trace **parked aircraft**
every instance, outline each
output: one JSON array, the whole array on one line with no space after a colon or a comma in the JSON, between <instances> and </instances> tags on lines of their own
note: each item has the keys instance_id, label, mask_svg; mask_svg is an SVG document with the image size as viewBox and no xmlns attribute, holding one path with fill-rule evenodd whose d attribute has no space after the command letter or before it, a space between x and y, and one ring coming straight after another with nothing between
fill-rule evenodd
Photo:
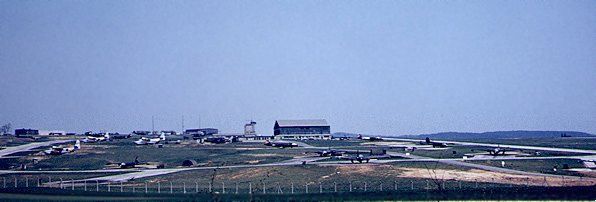
<instances>
[{"instance_id":1,"label":"parked aircraft","mask_svg":"<svg viewBox=\"0 0 596 202\"><path fill-rule=\"evenodd\" d=\"M83 142L88 143L98 142L105 141L109 141L110 139L111 138L109 133L91 134L88 132L86 134L87 136L84 140L83 138Z\"/></svg>"},{"instance_id":2,"label":"parked aircraft","mask_svg":"<svg viewBox=\"0 0 596 202\"><path fill-rule=\"evenodd\" d=\"M321 157L339 156L341 156L347 153L346 151L333 149L328 149L326 150L322 150L314 152L316 153Z\"/></svg>"},{"instance_id":3,"label":"parked aircraft","mask_svg":"<svg viewBox=\"0 0 596 202\"><path fill-rule=\"evenodd\" d=\"M76 150L80 149L81 145L80 140L76 140L76 142L74 146L70 147L63 147L62 145L58 146L54 146L51 148L47 150L43 150L46 155L60 155L68 153L73 152Z\"/></svg>"},{"instance_id":4,"label":"parked aircraft","mask_svg":"<svg viewBox=\"0 0 596 202\"><path fill-rule=\"evenodd\" d=\"M357 138L362 140L369 141L383 141L383 138L377 136L377 137L362 136L360 133Z\"/></svg>"},{"instance_id":5,"label":"parked aircraft","mask_svg":"<svg viewBox=\"0 0 596 202\"><path fill-rule=\"evenodd\" d=\"M120 168L124 169L135 168L136 165L140 164L139 160L138 162L138 155L133 162L123 162L119 164Z\"/></svg>"},{"instance_id":6,"label":"parked aircraft","mask_svg":"<svg viewBox=\"0 0 596 202\"><path fill-rule=\"evenodd\" d=\"M350 160L352 164L353 162L354 164L356 160L358 163L362 163L364 162L368 163L370 159L381 159L392 158L392 156L388 155L384 149L381 154L377 155L374 155L372 151L372 150L367 154L361 153L359 152L355 155L351 156L341 157L341 159L346 160Z\"/></svg>"},{"instance_id":7,"label":"parked aircraft","mask_svg":"<svg viewBox=\"0 0 596 202\"><path fill-rule=\"evenodd\" d=\"M222 144L230 142L230 140L225 138L226 137L209 137L204 139L204 142L215 144Z\"/></svg>"},{"instance_id":8,"label":"parked aircraft","mask_svg":"<svg viewBox=\"0 0 596 202\"><path fill-rule=\"evenodd\" d=\"M434 149L435 148L437 147L442 148L447 147L449 146L445 143L431 141L430 138L426 137L425 142L420 142L421 145L432 145Z\"/></svg>"},{"instance_id":9,"label":"parked aircraft","mask_svg":"<svg viewBox=\"0 0 596 202\"><path fill-rule=\"evenodd\" d=\"M114 133L116 134L111 134L110 137L112 139L127 139L131 137L131 134L124 134Z\"/></svg>"},{"instance_id":10,"label":"parked aircraft","mask_svg":"<svg viewBox=\"0 0 596 202\"><path fill-rule=\"evenodd\" d=\"M163 134L158 137L149 138L145 137L142 137L138 140L133 142L137 145L157 144L161 142L166 140L165 135L163 135Z\"/></svg>"},{"instance_id":11,"label":"parked aircraft","mask_svg":"<svg viewBox=\"0 0 596 202\"><path fill-rule=\"evenodd\" d=\"M109 163L108 165L112 165L122 169L142 168L151 169L158 169L163 168L166 166L162 163L158 162L142 162L138 160L138 156L136 157L135 157L134 161L130 162L113 163Z\"/></svg>"},{"instance_id":12,"label":"parked aircraft","mask_svg":"<svg viewBox=\"0 0 596 202\"><path fill-rule=\"evenodd\" d=\"M268 146L284 148L289 147L298 147L298 144L290 142L284 141L274 141L272 142L268 140L266 140L264 144L264 145Z\"/></svg>"},{"instance_id":13,"label":"parked aircraft","mask_svg":"<svg viewBox=\"0 0 596 202\"><path fill-rule=\"evenodd\" d=\"M488 154L495 156L503 155L507 154L504 152L513 151L515 150L509 148L503 147L499 147L501 146L491 149L486 149L484 150L490 153Z\"/></svg>"}]
</instances>

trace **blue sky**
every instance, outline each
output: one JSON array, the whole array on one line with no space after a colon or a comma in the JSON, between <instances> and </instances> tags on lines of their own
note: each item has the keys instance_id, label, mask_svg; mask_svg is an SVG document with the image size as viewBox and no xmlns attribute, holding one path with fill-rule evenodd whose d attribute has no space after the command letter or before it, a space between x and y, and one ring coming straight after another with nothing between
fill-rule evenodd
<instances>
[{"instance_id":1,"label":"blue sky","mask_svg":"<svg viewBox=\"0 0 596 202\"><path fill-rule=\"evenodd\" d=\"M180 129L183 114L186 127L215 127L224 132L240 132L246 120L256 119L258 133L271 133L275 119L325 118L333 126L331 130L372 134L412 134L448 131L543 130L576 130L596 134L596 1L257 1L0 1L0 123L12 122L13 126L73 131L104 130L125 132L151 128L151 116L156 116L156 129Z\"/></svg>"}]
</instances>

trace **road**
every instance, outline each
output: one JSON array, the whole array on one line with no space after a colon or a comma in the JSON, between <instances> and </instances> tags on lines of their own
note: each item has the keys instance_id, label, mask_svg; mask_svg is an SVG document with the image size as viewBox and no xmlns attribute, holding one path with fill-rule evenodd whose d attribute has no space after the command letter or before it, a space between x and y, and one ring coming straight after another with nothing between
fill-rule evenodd
<instances>
[{"instance_id":1,"label":"road","mask_svg":"<svg viewBox=\"0 0 596 202\"><path fill-rule=\"evenodd\" d=\"M0 150L0 158L12 154L25 151L29 151L36 148L40 147L49 146L55 144L59 144L74 141L72 140L54 140L52 141L41 142L37 142L16 146L12 147L8 147L4 149Z\"/></svg>"},{"instance_id":2,"label":"road","mask_svg":"<svg viewBox=\"0 0 596 202\"><path fill-rule=\"evenodd\" d=\"M516 145L502 144L480 143L469 142L453 141L435 141L437 142L451 144L470 146L474 146L495 147L506 147L516 149L536 150L543 151L547 151L566 152L577 153L592 154L596 154L595 150L574 149L562 148L548 147L532 146ZM426 141L424 140L411 139L393 138L385 138L385 140L399 141L406 142L417 142L415 143Z\"/></svg>"}]
</instances>

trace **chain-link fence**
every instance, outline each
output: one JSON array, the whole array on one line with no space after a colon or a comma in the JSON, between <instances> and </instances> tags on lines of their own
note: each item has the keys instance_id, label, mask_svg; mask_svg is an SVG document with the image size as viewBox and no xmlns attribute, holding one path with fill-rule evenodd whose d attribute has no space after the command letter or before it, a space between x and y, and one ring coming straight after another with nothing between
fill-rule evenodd
<instances>
[{"instance_id":1,"label":"chain-link fence","mask_svg":"<svg viewBox=\"0 0 596 202\"><path fill-rule=\"evenodd\" d=\"M596 186L596 184L592 179L588 180L580 177L571 178L563 176L556 180L551 177L544 177L542 182L534 178L526 178L525 182L516 181L511 183L500 183L488 181L452 180L409 178L401 178L377 180L349 180L337 181L333 180L309 181L305 182L298 180L294 182L290 180L277 181L273 179L254 181L232 180L190 179L178 180L168 180L157 178L146 180L140 179L125 181L109 181L68 179L41 175L34 177L13 176L1 178L1 188L57 188L69 190L104 192L160 193L208 193L231 194L286 194L309 193L335 193L358 192L381 192L423 190L452 190L485 189L504 188L545 187L586 186Z\"/></svg>"}]
</instances>

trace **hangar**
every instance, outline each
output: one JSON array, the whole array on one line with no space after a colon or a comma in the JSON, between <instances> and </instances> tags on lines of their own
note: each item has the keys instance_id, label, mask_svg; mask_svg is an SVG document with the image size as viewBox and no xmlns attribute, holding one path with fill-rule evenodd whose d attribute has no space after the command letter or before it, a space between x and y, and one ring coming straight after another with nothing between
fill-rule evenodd
<instances>
[{"instance_id":1,"label":"hangar","mask_svg":"<svg viewBox=\"0 0 596 202\"><path fill-rule=\"evenodd\" d=\"M274 138L277 139L331 139L330 131L330 127L325 119L302 119L300 120L276 120L274 127Z\"/></svg>"}]
</instances>

